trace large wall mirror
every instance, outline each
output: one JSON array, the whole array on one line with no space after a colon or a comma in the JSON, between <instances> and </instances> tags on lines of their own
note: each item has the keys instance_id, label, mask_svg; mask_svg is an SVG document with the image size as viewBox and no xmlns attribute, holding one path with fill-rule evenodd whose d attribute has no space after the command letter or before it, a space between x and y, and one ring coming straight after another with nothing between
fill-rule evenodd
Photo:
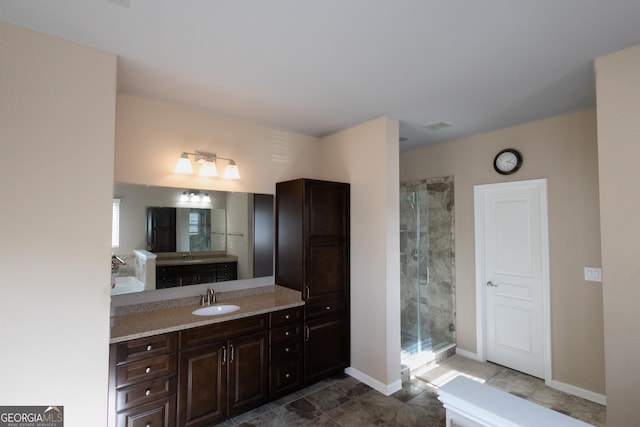
<instances>
[{"instance_id":1,"label":"large wall mirror","mask_svg":"<svg viewBox=\"0 0 640 427\"><path fill-rule=\"evenodd\" d=\"M248 279L273 275L273 240L274 234L273 195L163 187L116 183L114 187L114 221L113 252L116 257L112 259L112 295L204 283Z\"/></svg>"}]
</instances>

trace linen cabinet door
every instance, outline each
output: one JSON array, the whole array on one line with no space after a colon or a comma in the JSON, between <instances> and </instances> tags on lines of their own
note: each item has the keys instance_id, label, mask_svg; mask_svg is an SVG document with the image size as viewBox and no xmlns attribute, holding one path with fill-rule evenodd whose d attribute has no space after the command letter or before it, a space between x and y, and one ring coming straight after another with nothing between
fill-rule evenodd
<instances>
[{"instance_id":1,"label":"linen cabinet door","mask_svg":"<svg viewBox=\"0 0 640 427\"><path fill-rule=\"evenodd\" d=\"M261 333L234 339L229 341L229 416L233 415L258 406L266 402L268 398L268 370L267 333Z\"/></svg>"},{"instance_id":2,"label":"linen cabinet door","mask_svg":"<svg viewBox=\"0 0 640 427\"><path fill-rule=\"evenodd\" d=\"M310 303L327 299L345 298L349 296L349 184L331 183L319 181L307 181L305 188L305 228L304 245L307 249L305 253L304 275L305 293L304 298Z\"/></svg>"},{"instance_id":3,"label":"linen cabinet door","mask_svg":"<svg viewBox=\"0 0 640 427\"><path fill-rule=\"evenodd\" d=\"M329 316L305 322L305 373L305 384L309 384L327 376L338 372L348 366L349 361L348 318L341 316Z\"/></svg>"},{"instance_id":4,"label":"linen cabinet door","mask_svg":"<svg viewBox=\"0 0 640 427\"><path fill-rule=\"evenodd\" d=\"M228 353L226 342L222 342L198 348L181 351L179 357L178 421L178 425L182 427L195 427L208 426L227 417L227 387L227 375Z\"/></svg>"}]
</instances>

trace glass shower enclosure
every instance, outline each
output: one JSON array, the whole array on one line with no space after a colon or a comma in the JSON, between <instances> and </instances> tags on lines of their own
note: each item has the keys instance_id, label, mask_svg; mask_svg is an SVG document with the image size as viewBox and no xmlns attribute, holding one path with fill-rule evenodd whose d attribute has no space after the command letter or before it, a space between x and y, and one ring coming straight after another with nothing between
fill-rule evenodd
<instances>
[{"instance_id":1,"label":"glass shower enclosure","mask_svg":"<svg viewBox=\"0 0 640 427\"><path fill-rule=\"evenodd\" d=\"M435 360L438 352L451 348L456 340L455 312L454 209L454 196L453 177L439 178L401 183L400 193L401 307L401 330L402 364L413 369Z\"/></svg>"}]
</instances>

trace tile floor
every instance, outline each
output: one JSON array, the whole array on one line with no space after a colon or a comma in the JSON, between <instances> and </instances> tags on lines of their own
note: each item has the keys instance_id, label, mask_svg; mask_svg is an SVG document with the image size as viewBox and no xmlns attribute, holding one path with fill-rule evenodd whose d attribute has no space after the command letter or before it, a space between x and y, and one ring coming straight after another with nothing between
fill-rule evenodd
<instances>
[{"instance_id":1,"label":"tile floor","mask_svg":"<svg viewBox=\"0 0 640 427\"><path fill-rule=\"evenodd\" d=\"M347 375L342 375L321 382L217 425L219 427L281 427L300 426L333 427L403 426L445 427L445 412L436 394L437 388L458 375L466 375L513 394L574 417L598 427L605 426L605 407L600 405L547 387L542 380L490 363L480 363L460 356L454 355L434 367L415 372L415 376L403 384L403 389L390 396L385 396L366 385Z\"/></svg>"}]
</instances>

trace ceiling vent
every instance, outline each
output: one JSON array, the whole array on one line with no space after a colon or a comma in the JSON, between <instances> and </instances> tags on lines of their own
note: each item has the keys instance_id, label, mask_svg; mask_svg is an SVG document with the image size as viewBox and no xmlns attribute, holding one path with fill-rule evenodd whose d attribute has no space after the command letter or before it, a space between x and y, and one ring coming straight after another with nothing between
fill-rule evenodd
<instances>
[{"instance_id":1,"label":"ceiling vent","mask_svg":"<svg viewBox=\"0 0 640 427\"><path fill-rule=\"evenodd\" d=\"M432 131L436 131L453 126L451 124L446 122L441 121L439 122L433 123L429 125L424 126L424 128Z\"/></svg>"}]
</instances>

